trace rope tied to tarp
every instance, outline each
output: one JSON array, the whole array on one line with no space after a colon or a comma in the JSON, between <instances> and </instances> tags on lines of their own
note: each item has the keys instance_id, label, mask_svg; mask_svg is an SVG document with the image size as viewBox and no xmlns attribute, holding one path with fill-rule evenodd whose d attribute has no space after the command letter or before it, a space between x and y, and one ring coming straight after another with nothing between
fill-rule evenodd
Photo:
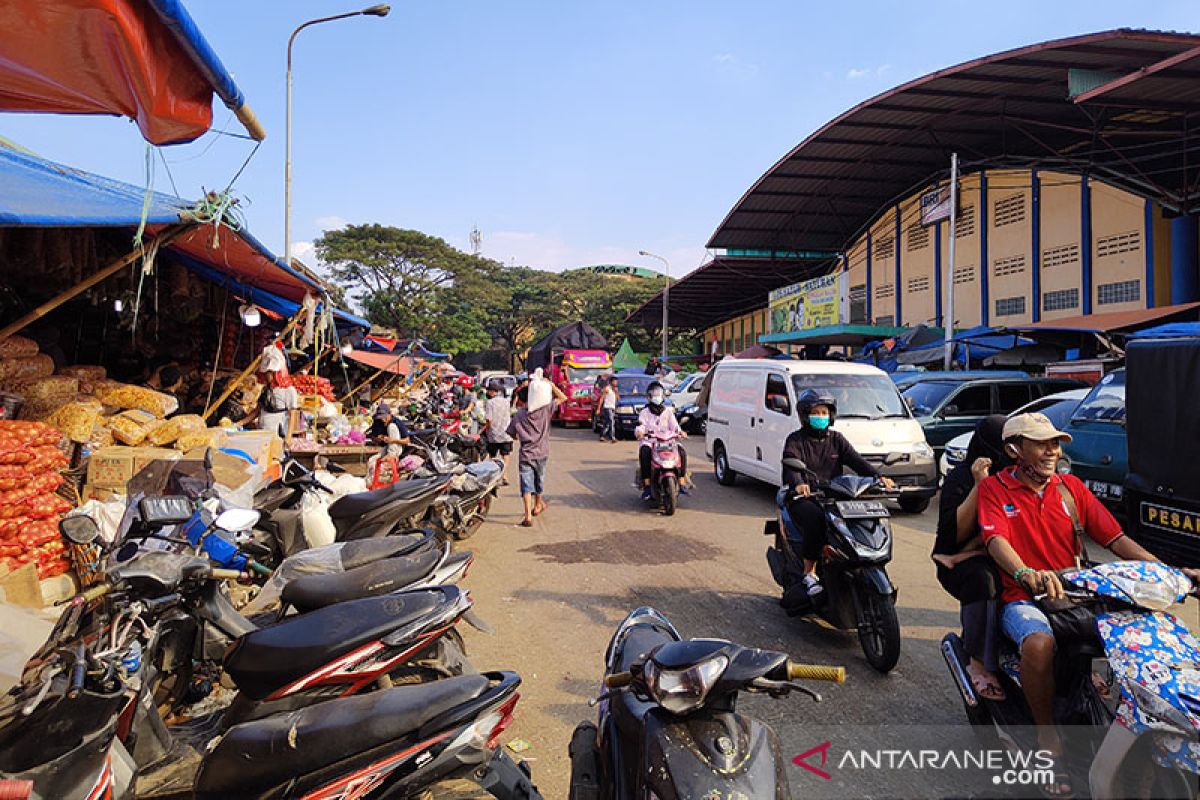
<instances>
[{"instance_id":1,"label":"rope tied to tarp","mask_svg":"<svg viewBox=\"0 0 1200 800\"><path fill-rule=\"evenodd\" d=\"M221 192L207 191L188 213L190 217L203 225L212 224L214 229L213 244L214 249L219 247L219 226L224 225L235 233L241 231L245 226L245 219L238 205L240 201L228 189Z\"/></svg>"}]
</instances>

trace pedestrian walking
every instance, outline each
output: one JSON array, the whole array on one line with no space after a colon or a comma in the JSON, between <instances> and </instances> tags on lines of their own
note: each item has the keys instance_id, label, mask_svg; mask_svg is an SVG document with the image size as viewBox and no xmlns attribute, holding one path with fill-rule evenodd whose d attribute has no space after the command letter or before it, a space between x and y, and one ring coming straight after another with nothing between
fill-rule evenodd
<instances>
[{"instance_id":1,"label":"pedestrian walking","mask_svg":"<svg viewBox=\"0 0 1200 800\"><path fill-rule=\"evenodd\" d=\"M604 387L599 400L601 419L600 441L616 442L615 415L619 394L617 377L611 377Z\"/></svg>"},{"instance_id":2,"label":"pedestrian walking","mask_svg":"<svg viewBox=\"0 0 1200 800\"><path fill-rule=\"evenodd\" d=\"M487 399L484 405L485 421L483 431L488 457L499 458L505 466L502 474L506 474L508 461L513 449L513 438L508 432L512 417L510 404L500 391L498 385L494 383L486 388ZM505 476L502 480L502 485L509 485L509 480Z\"/></svg>"},{"instance_id":3,"label":"pedestrian walking","mask_svg":"<svg viewBox=\"0 0 1200 800\"><path fill-rule=\"evenodd\" d=\"M544 512L547 506L545 496L545 476L549 453L549 439L554 402L547 404L533 411L528 410L530 387L524 387L516 393L517 412L510 422L507 432L520 442L518 464L524 516L519 525L523 527L532 527L534 517ZM567 398L556 386L550 384L555 401L562 402Z\"/></svg>"}]
</instances>

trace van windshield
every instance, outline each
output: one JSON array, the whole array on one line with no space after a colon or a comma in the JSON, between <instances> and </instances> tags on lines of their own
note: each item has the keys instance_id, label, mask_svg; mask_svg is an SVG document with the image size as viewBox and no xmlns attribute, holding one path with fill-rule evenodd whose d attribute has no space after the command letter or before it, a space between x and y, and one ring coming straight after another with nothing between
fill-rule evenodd
<instances>
[{"instance_id":1,"label":"van windshield","mask_svg":"<svg viewBox=\"0 0 1200 800\"><path fill-rule=\"evenodd\" d=\"M567 379L570 383L592 383L599 377L610 372L612 368L595 367L585 368L568 366L565 368Z\"/></svg>"},{"instance_id":2,"label":"van windshield","mask_svg":"<svg viewBox=\"0 0 1200 800\"><path fill-rule=\"evenodd\" d=\"M791 376L797 397L806 389L815 389L820 393L833 397L837 404L837 416L841 418L879 419L888 418L908 418L910 414L891 379L884 375L820 374L800 374Z\"/></svg>"},{"instance_id":3,"label":"van windshield","mask_svg":"<svg viewBox=\"0 0 1200 800\"><path fill-rule=\"evenodd\" d=\"M933 414L950 393L963 383L954 381L922 381L908 386L902 392L904 399L918 416L927 416Z\"/></svg>"}]
</instances>

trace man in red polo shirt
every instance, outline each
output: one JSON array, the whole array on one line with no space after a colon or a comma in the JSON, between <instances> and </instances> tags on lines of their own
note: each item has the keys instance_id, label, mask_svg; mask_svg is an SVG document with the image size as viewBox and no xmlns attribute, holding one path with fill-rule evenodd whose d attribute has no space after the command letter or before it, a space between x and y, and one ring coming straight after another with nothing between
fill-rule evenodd
<instances>
[{"instance_id":1,"label":"man in red polo shirt","mask_svg":"<svg viewBox=\"0 0 1200 800\"><path fill-rule=\"evenodd\" d=\"M1089 537L1124 560L1158 560L1123 533L1119 524L1077 477L1057 474L1062 442L1069 442L1072 437L1055 429L1045 414L1027 413L1010 418L1003 427L1004 448L1015 465L984 480L978 488L978 516L983 540L1001 572L1004 604L1001 621L1004 633L1020 647L1022 686L1039 732L1039 745L1057 756L1063 751L1051 710L1055 689L1053 667L1055 640L1047 617L1031 599L1037 594L1059 599L1064 591L1055 571L1074 566L1079 547L1064 491L1073 499L1080 522ZM1068 796L1071 788L1060 773L1057 785L1046 789L1054 796Z\"/></svg>"}]
</instances>

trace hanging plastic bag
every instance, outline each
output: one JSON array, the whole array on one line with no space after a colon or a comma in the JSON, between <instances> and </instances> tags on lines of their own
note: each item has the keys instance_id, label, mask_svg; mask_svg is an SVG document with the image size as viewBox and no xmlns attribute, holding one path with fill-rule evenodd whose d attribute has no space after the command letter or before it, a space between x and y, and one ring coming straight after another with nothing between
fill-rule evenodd
<instances>
[{"instance_id":1,"label":"hanging plastic bag","mask_svg":"<svg viewBox=\"0 0 1200 800\"><path fill-rule=\"evenodd\" d=\"M302 524L304 536L308 543L309 547L319 547L333 543L336 536L336 529L328 511L328 505L326 499L318 492L306 491L301 501Z\"/></svg>"}]
</instances>

